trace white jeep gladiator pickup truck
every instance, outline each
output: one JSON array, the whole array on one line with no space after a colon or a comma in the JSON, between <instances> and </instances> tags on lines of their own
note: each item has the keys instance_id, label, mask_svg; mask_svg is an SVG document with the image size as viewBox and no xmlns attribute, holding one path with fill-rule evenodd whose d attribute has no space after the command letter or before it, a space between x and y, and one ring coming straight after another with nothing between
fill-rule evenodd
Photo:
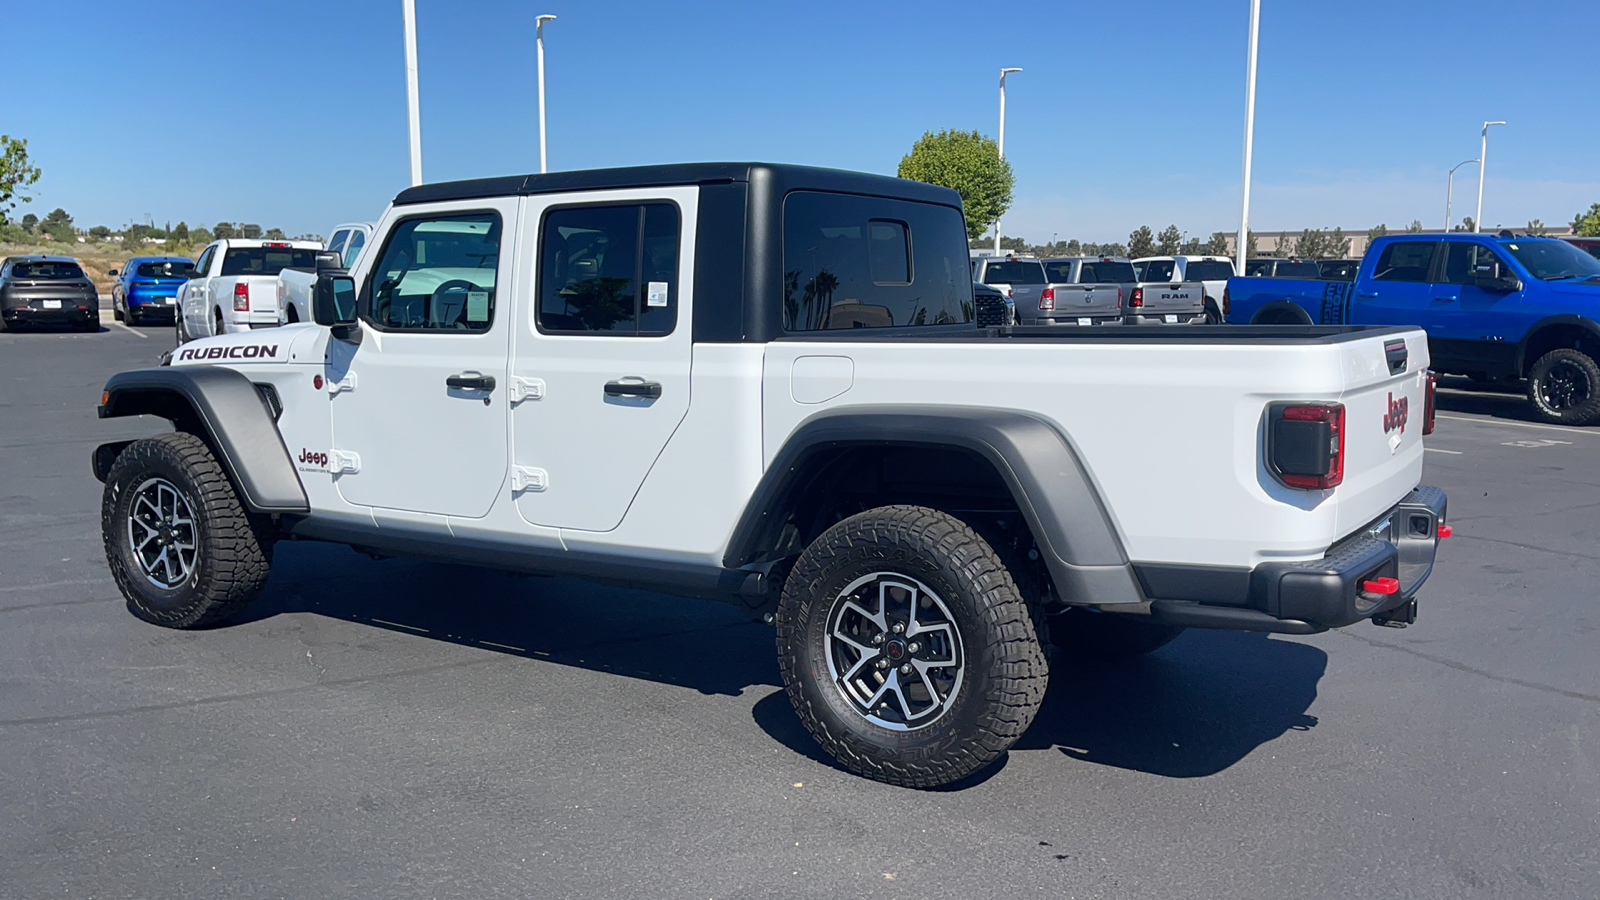
<instances>
[{"instance_id":1,"label":"white jeep gladiator pickup truck","mask_svg":"<svg viewBox=\"0 0 1600 900\"><path fill-rule=\"evenodd\" d=\"M203 250L187 282L180 288L177 296L176 335L179 344L201 337L249 331L253 329L278 326L283 319L279 306L278 274L287 266L313 267L316 252L322 249L318 242L228 238L215 241Z\"/></svg>"},{"instance_id":2,"label":"white jeep gladiator pickup truck","mask_svg":"<svg viewBox=\"0 0 1600 900\"><path fill-rule=\"evenodd\" d=\"M329 540L365 551L589 578L729 601L775 626L780 671L799 719L842 766L875 779L922 788L950 783L994 763L1030 726L1046 689L1049 640L1075 654L1149 652L1189 626L1306 634L1363 621L1407 625L1446 527L1444 493L1419 484L1432 395L1425 334L1411 327L977 328L960 200L952 190L892 178L791 166L742 163L673 165L499 178L407 188L386 211L353 269L329 252L315 289L313 322L196 340L173 350L165 365L115 374L102 393L99 416L158 415L175 431L94 451L108 564L134 615L167 628L196 628L232 617L266 584L276 541ZM1160 474L1178 443L1199 478Z\"/></svg>"}]
</instances>

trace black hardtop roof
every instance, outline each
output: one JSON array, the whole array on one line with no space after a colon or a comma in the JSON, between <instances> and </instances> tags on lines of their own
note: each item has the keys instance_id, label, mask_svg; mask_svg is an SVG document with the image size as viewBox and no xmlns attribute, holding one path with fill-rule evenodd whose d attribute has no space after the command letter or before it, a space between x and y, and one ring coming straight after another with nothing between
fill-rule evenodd
<instances>
[{"instance_id":1,"label":"black hardtop roof","mask_svg":"<svg viewBox=\"0 0 1600 900\"><path fill-rule=\"evenodd\" d=\"M402 190L394 199L396 205L476 199L506 196L668 186L742 182L764 186L778 194L797 189L823 190L960 206L959 194L944 187L886 176L790 164L709 162L570 171L499 177L421 185Z\"/></svg>"}]
</instances>

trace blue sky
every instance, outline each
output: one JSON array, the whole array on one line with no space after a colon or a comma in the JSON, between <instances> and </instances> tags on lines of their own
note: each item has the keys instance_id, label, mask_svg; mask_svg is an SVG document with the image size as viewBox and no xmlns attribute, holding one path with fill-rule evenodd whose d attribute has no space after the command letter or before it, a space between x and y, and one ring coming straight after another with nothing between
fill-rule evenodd
<instances>
[{"instance_id":1,"label":"blue sky","mask_svg":"<svg viewBox=\"0 0 1600 900\"><path fill-rule=\"evenodd\" d=\"M549 152L552 170L714 159L785 161L893 174L899 159L926 129L996 130L998 68L1023 66L1008 82L1007 155L1018 176L1007 234L1120 241L1140 223L1202 235L1238 227L1247 0L1138 0L982 4L946 2L677 3L588 0L417 0L425 180L431 182L538 170L533 18L539 12L559 15L546 31ZM322 234L336 221L374 218L408 179L400 0L117 2L9 3L0 131L25 138L44 174L28 212L64 206L80 225L233 220ZM1586 73L1600 27L1600 3L1584 0L1513 4L1458 0L1265 0L1261 30L1252 226L1259 230L1443 223L1446 169L1477 154L1482 120L1509 120L1491 133L1484 220L1489 224L1562 223L1600 198L1600 127ZM1458 171L1455 218L1472 213L1477 171Z\"/></svg>"}]
</instances>

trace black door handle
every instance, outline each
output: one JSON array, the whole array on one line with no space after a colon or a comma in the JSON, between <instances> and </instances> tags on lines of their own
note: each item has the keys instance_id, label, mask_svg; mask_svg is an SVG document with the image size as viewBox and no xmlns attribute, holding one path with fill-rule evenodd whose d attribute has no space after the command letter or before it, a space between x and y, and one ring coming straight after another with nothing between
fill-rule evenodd
<instances>
[{"instance_id":1,"label":"black door handle","mask_svg":"<svg viewBox=\"0 0 1600 900\"><path fill-rule=\"evenodd\" d=\"M634 382L610 381L605 384L604 389L605 394L609 396L637 396L653 398L659 398L662 393L662 385L657 382Z\"/></svg>"},{"instance_id":2,"label":"black door handle","mask_svg":"<svg viewBox=\"0 0 1600 900\"><path fill-rule=\"evenodd\" d=\"M474 390L492 392L497 384L493 376L472 372L467 372L449 376L446 379L447 388L453 389Z\"/></svg>"}]
</instances>

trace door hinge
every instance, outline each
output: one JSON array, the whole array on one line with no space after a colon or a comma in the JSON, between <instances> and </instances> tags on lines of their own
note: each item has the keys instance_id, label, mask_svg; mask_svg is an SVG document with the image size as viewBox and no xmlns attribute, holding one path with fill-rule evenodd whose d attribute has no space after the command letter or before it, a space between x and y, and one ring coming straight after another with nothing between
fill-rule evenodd
<instances>
[{"instance_id":1,"label":"door hinge","mask_svg":"<svg viewBox=\"0 0 1600 900\"><path fill-rule=\"evenodd\" d=\"M327 382L327 388L330 394L336 394L346 391L352 391L356 388L357 382L356 372L350 371L342 379L336 382L330 379Z\"/></svg>"},{"instance_id":2,"label":"door hinge","mask_svg":"<svg viewBox=\"0 0 1600 900\"><path fill-rule=\"evenodd\" d=\"M545 394L545 384L542 379L513 376L510 381L510 402L514 404L526 400L541 400Z\"/></svg>"},{"instance_id":3,"label":"door hinge","mask_svg":"<svg viewBox=\"0 0 1600 900\"><path fill-rule=\"evenodd\" d=\"M332 474L356 473L360 472L360 458L357 453L348 451L330 450L329 455L329 469Z\"/></svg>"},{"instance_id":4,"label":"door hinge","mask_svg":"<svg viewBox=\"0 0 1600 900\"><path fill-rule=\"evenodd\" d=\"M512 489L513 493L528 491L544 491L548 485L548 475L545 469L531 467L515 466L512 470Z\"/></svg>"}]
</instances>

